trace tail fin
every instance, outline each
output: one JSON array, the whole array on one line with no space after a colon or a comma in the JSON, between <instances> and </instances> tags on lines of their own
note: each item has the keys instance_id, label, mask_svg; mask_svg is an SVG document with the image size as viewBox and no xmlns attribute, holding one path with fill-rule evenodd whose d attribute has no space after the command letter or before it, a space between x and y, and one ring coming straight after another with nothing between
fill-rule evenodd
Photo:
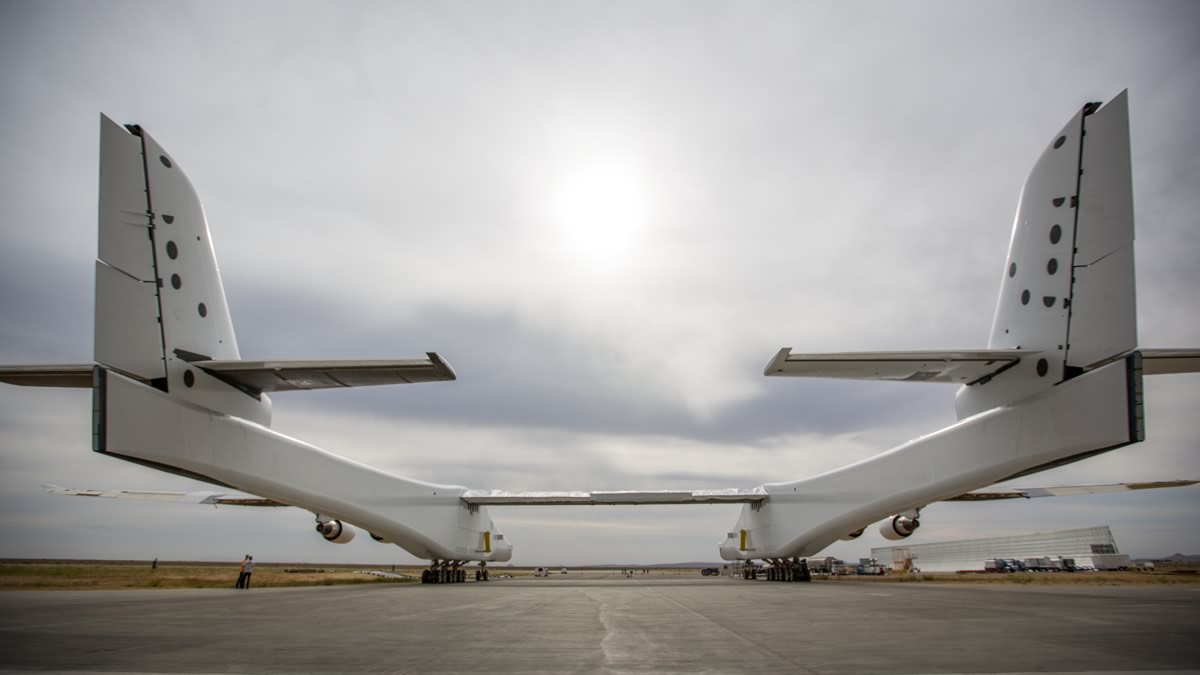
<instances>
[{"instance_id":1,"label":"tail fin","mask_svg":"<svg viewBox=\"0 0 1200 675\"><path fill-rule=\"evenodd\" d=\"M195 361L240 359L237 344L203 208L196 193L182 169L154 139L136 125L123 128L102 115L99 229L99 252L96 267L96 310L95 361L151 384L182 399L212 410L270 424L270 404L268 398L243 392L188 364Z\"/></svg>"},{"instance_id":2,"label":"tail fin","mask_svg":"<svg viewBox=\"0 0 1200 675\"><path fill-rule=\"evenodd\" d=\"M1040 157L1022 189L988 348L1034 350L1041 352L989 380L961 389L958 402L960 417L1025 398L1125 354L1137 346L1133 243L1134 237L1127 92L1123 92L1105 106L1089 102L1055 135Z\"/></svg>"}]
</instances>

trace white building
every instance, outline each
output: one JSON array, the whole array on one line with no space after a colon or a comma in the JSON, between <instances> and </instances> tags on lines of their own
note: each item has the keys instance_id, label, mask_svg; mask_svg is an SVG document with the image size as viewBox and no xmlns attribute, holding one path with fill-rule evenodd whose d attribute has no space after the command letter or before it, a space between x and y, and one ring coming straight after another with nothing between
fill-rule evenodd
<instances>
[{"instance_id":1,"label":"white building","mask_svg":"<svg viewBox=\"0 0 1200 675\"><path fill-rule=\"evenodd\" d=\"M990 538L872 548L872 556L882 566L898 570L904 569L906 561L911 559L913 567L925 572L950 572L962 570L983 570L986 558L1001 558L1060 557L1074 559L1077 566L1096 566L1091 556L1120 553L1108 525L1049 532Z\"/></svg>"}]
</instances>

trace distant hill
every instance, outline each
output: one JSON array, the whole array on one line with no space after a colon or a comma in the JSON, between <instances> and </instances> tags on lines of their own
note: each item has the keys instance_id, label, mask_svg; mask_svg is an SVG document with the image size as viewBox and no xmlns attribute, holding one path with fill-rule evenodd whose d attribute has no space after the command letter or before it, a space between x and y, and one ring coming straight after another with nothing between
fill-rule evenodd
<instances>
[{"instance_id":1,"label":"distant hill","mask_svg":"<svg viewBox=\"0 0 1200 675\"><path fill-rule=\"evenodd\" d=\"M1187 555L1179 553L1160 558L1140 558L1136 560L1139 562L1161 562L1184 563L1200 563L1200 555L1195 554Z\"/></svg>"}]
</instances>

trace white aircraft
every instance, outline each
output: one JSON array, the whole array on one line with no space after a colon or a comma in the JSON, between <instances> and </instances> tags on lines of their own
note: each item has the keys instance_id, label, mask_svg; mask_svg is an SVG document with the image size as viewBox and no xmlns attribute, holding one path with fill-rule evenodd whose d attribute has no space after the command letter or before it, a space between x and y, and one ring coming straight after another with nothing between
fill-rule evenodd
<instances>
[{"instance_id":1,"label":"white aircraft","mask_svg":"<svg viewBox=\"0 0 1200 675\"><path fill-rule=\"evenodd\" d=\"M319 533L334 544L352 540L355 526L432 563L423 582L464 582L466 562L480 562L476 579L487 579L486 563L511 559L512 547L488 515L488 505L743 503L742 515L719 548L723 559L773 562L773 578L796 581L807 576L803 561L840 538L853 539L882 518L881 533L895 541L915 532L922 508L936 501L1024 498L1191 485L1191 480L980 491L987 486L1096 455L1144 439L1141 388L1143 374L1200 372L1200 349L1138 350L1134 285L1132 192L1126 92L1107 103L1085 105L1048 144L1022 190L988 348L962 351L798 354L784 348L768 364L765 375L957 383L958 423L868 459L809 479L745 489L680 491L512 492L433 484L389 474L272 431L269 392L455 380L454 371L437 355L394 361L241 361L204 213L196 193L177 162L139 126L122 127L102 115L98 261L96 265L95 364L0 366L0 381L22 385L92 388L94 451L234 490L187 493L77 490L46 485L55 494L254 506L294 506L314 512Z\"/></svg>"}]
</instances>

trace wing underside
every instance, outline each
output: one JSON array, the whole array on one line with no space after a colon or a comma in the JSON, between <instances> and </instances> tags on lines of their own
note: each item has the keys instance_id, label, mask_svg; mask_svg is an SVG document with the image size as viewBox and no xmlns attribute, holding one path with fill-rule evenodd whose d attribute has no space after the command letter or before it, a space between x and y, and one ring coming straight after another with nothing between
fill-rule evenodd
<instances>
[{"instance_id":1,"label":"wing underside","mask_svg":"<svg viewBox=\"0 0 1200 675\"><path fill-rule=\"evenodd\" d=\"M68 496L91 497L196 504L271 507L285 507L290 505L277 501L244 493L203 491L191 492L142 491L124 490L93 490L68 488L47 484L42 487L50 494Z\"/></svg>"},{"instance_id":2,"label":"wing underside","mask_svg":"<svg viewBox=\"0 0 1200 675\"><path fill-rule=\"evenodd\" d=\"M1059 496L1073 496L1139 490L1190 486L1200 483L1200 480L1171 480L1167 481L1136 482L1108 484L1078 485L1003 489L974 491L943 501L987 501L1011 499L1024 499Z\"/></svg>"}]
</instances>

